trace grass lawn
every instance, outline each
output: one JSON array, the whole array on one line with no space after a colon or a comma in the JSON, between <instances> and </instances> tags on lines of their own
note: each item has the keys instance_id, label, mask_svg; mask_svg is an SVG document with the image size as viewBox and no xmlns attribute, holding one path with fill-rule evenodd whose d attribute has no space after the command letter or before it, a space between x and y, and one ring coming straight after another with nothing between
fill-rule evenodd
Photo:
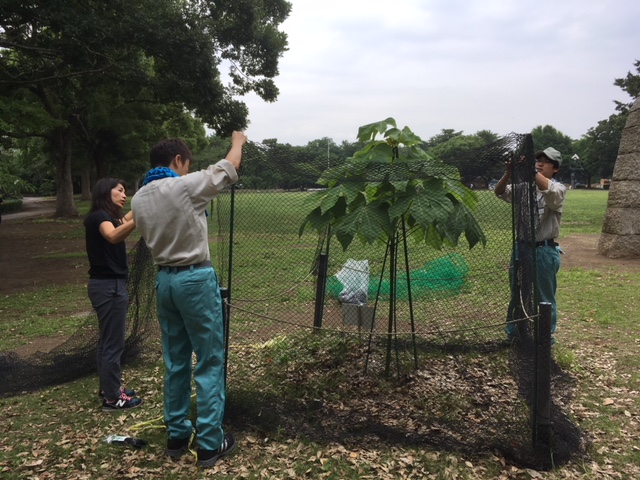
<instances>
[{"instance_id":1,"label":"grass lawn","mask_svg":"<svg viewBox=\"0 0 640 480\"><path fill-rule=\"evenodd\" d=\"M141 408L116 415L101 413L96 395L97 378L92 376L37 392L0 399L3 421L0 427L0 479L101 479L124 478L140 479L235 478L262 479L315 478L340 479L380 478L451 479L524 479L535 478L640 479L640 390L639 361L640 331L636 313L640 307L640 270L615 268L593 269L588 266L562 269L559 275L559 343L554 349L555 358L575 379L574 397L565 399L567 410L580 427L590 434L589 456L549 472L538 472L509 464L498 452L467 457L429 447L366 443L345 446L341 441L308 441L301 430L299 436L285 435L282 430L264 430L265 418L276 414L256 406L268 404L268 390L259 398L244 397L245 391L230 384L234 417L245 417L232 426L239 443L238 452L208 471L197 470L190 454L177 463L162 457L166 436L162 423L162 365L156 348L140 363L125 368L126 384L135 387L146 402ZM21 342L17 338L67 334L74 329L73 314L88 309L84 287L45 287L4 296L0 308L0 349L9 350ZM607 191L575 190L568 192L561 236L599 234L606 205ZM103 438L114 433L143 437L150 445L140 450L104 444ZM245 347L269 353L276 362L291 363L291 349L277 339L266 345ZM317 382L328 391L338 391L344 383L337 370ZM269 262L284 250L276 245L256 261ZM238 268L247 270L245 282L250 282L250 262L241 257ZM291 367L302 367L314 358L301 355ZM268 294L262 282L256 282L255 292ZM305 269L295 265L294 274L303 277ZM317 385L309 378L301 380L301 385ZM325 347L316 345L310 350L316 353ZM393 387L380 383L381 392ZM287 395L299 395L293 388ZM233 353L242 356L244 349ZM76 260L72 253L67 260Z\"/></svg>"}]
</instances>

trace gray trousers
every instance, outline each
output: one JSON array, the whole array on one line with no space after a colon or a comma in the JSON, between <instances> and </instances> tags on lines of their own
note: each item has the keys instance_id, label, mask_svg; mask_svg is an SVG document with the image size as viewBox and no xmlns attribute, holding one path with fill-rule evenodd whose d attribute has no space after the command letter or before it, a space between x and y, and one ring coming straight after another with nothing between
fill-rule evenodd
<instances>
[{"instance_id":1,"label":"gray trousers","mask_svg":"<svg viewBox=\"0 0 640 480\"><path fill-rule=\"evenodd\" d=\"M121 359L125 344L126 318L128 306L127 280L123 279L90 279L88 287L88 295L94 309L96 310L99 322L99 336L97 350L97 369L100 381L100 390L104 392L105 398L111 401L119 398L121 383Z\"/></svg>"}]
</instances>

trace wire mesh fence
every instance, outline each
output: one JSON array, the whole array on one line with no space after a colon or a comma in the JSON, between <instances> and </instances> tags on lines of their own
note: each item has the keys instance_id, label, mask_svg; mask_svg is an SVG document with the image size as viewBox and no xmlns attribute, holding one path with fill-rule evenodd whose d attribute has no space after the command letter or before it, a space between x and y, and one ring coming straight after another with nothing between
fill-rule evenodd
<instances>
[{"instance_id":1,"label":"wire mesh fence","mask_svg":"<svg viewBox=\"0 0 640 480\"><path fill-rule=\"evenodd\" d=\"M478 245L471 249L463 237L457 246L446 246L438 251L413 237L411 229L399 231L394 251L389 251L389 244L382 242L371 245L354 242L345 252L337 241L320 237L312 231L299 232L306 215L305 203L309 190L268 189L264 190L229 189L217 201L217 218L220 229L216 242L221 281L231 288L232 335L240 341L261 341L279 335L315 327L319 255L326 256L328 277L325 282L321 316L323 329L348 333L388 333L389 301L392 295L397 299L392 332L394 336L417 335L427 342L442 345L484 345L504 340L504 321L510 298L509 267L513 245L511 205L498 199L486 185L491 177L484 183L476 182L474 193L479 197L476 215L487 239L486 246ZM475 153L477 163L485 163L487 173L504 170L504 152L522 150L521 137L512 136L491 149ZM396 278L391 282L390 263L396 261ZM295 163L297 158L277 158L278 163ZM245 161L250 160L255 147L245 152Z\"/></svg>"},{"instance_id":2,"label":"wire mesh fence","mask_svg":"<svg viewBox=\"0 0 640 480\"><path fill-rule=\"evenodd\" d=\"M536 446L536 342L535 249L524 245L514 249L518 239L534 239L532 191L533 147L530 135L510 135L457 161L474 163L477 176L464 180L479 198L475 214L485 235L487 244L471 247L463 237L457 245L434 250L408 228L401 228L392 240L370 244L353 242L345 252L336 240L300 228L310 207L304 203L314 188L229 189L216 201L219 234L216 240L221 279L230 289L230 398L248 396L253 404L260 403L250 392L261 391L270 404L262 407L274 410L273 396L288 399L287 388L299 389L285 409L308 421L291 425L292 432L306 428L308 434L320 438L341 432L341 437L360 442L372 436L472 453L494 449L507 453L518 462L538 467L564 461L584 447L584 437L556 403L552 423L557 426L553 448ZM347 370L413 380L393 401L405 407L385 410L382 415L376 405L364 405L367 392L361 391L345 414L343 408L349 393L342 391L339 406L326 399L333 394L309 379L328 367L319 363L301 379L287 371L289 359L305 355L300 344L312 343L314 352L321 352L317 337L338 339L349 347L328 370L347 383L360 383L342 370L348 364ZM498 199L490 187L504 172L506 160L513 160L513 183L525 185L516 201L510 204ZM309 171L322 171L323 163L277 154L269 160L299 171L303 162ZM522 327L517 349L510 348L505 331L507 309L515 312L512 321ZM269 147L252 144L245 150L244 161L252 165L270 156ZM554 393L558 399L567 395L571 382L558 367L554 371ZM407 407L404 400L420 396L430 408ZM285 390L272 389L278 383L289 385Z\"/></svg>"},{"instance_id":3,"label":"wire mesh fence","mask_svg":"<svg viewBox=\"0 0 640 480\"><path fill-rule=\"evenodd\" d=\"M476 216L487 242L470 247L463 235L457 245L429 248L409 225L402 225L390 239L372 244L353 242L345 252L335 239L301 228L309 208L306 201L316 188L315 181L327 168L327 158L307 158L297 150L257 144L246 145L239 184L224 191L211 208L210 241L214 263L225 292L229 327L227 422L325 441L419 445L474 455L498 450L520 464L542 469L558 465L585 451L585 436L564 412L573 387L570 377L551 361L552 391L548 439L540 450L537 406L539 365L535 276L535 232L532 172L533 148L530 136L513 134L455 161L471 173L461 178L477 196ZM48 354L21 358L10 352L0 352L0 369L3 379L0 397L69 380L93 372L97 336L96 321L91 316L69 341ZM154 267L142 242L132 250L127 360L141 354L149 340L157 348L154 300ZM490 187L504 173L505 161L513 159L513 185L524 185L511 205L498 199ZM509 308L520 335L515 345L506 342L505 319Z\"/></svg>"}]
</instances>

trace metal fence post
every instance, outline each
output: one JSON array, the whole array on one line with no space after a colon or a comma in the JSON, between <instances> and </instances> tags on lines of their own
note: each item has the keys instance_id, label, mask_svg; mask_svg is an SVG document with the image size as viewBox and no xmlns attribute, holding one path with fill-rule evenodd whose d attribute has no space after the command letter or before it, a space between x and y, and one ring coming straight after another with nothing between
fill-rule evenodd
<instances>
[{"instance_id":1,"label":"metal fence post","mask_svg":"<svg viewBox=\"0 0 640 480\"><path fill-rule=\"evenodd\" d=\"M539 311L536 348L536 363L535 414L535 434L534 445L540 461L551 464L551 368L551 322L552 304L543 301L539 306Z\"/></svg>"},{"instance_id":2,"label":"metal fence post","mask_svg":"<svg viewBox=\"0 0 640 480\"><path fill-rule=\"evenodd\" d=\"M322 326L325 295L328 264L328 255L325 253L319 253L318 274L316 288L315 308L314 317L314 329L320 329Z\"/></svg>"}]
</instances>

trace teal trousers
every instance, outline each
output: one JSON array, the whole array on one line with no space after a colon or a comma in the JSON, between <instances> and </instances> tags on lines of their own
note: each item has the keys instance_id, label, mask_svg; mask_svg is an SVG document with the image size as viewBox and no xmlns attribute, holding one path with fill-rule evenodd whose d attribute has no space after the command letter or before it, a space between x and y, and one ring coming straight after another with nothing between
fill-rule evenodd
<instances>
[{"instance_id":1,"label":"teal trousers","mask_svg":"<svg viewBox=\"0 0 640 480\"><path fill-rule=\"evenodd\" d=\"M537 291L537 303L546 302L551 304L551 334L555 332L557 324L557 305L556 301L557 281L557 274L561 265L560 254L557 247L544 246L536 248L536 269ZM519 289L514 271L514 262L512 261L510 269L510 277L512 298L509 307L507 317L508 322L514 319L513 315L516 306L519 301ZM506 328L506 331L509 336L517 336L517 325L509 323ZM516 251L513 255L517 255Z\"/></svg>"},{"instance_id":2,"label":"teal trousers","mask_svg":"<svg viewBox=\"0 0 640 480\"><path fill-rule=\"evenodd\" d=\"M163 358L165 366L164 389L164 417L170 439L181 439L190 436L194 428L190 417L192 372L195 381L197 401L197 416L196 425L198 446L203 449L216 450L222 443L224 435L222 427L226 395L224 373L224 328L222 304L217 276L212 267L181 270L162 268L156 278L158 317L162 335ZM193 368L192 351L196 357L196 364Z\"/></svg>"}]
</instances>

